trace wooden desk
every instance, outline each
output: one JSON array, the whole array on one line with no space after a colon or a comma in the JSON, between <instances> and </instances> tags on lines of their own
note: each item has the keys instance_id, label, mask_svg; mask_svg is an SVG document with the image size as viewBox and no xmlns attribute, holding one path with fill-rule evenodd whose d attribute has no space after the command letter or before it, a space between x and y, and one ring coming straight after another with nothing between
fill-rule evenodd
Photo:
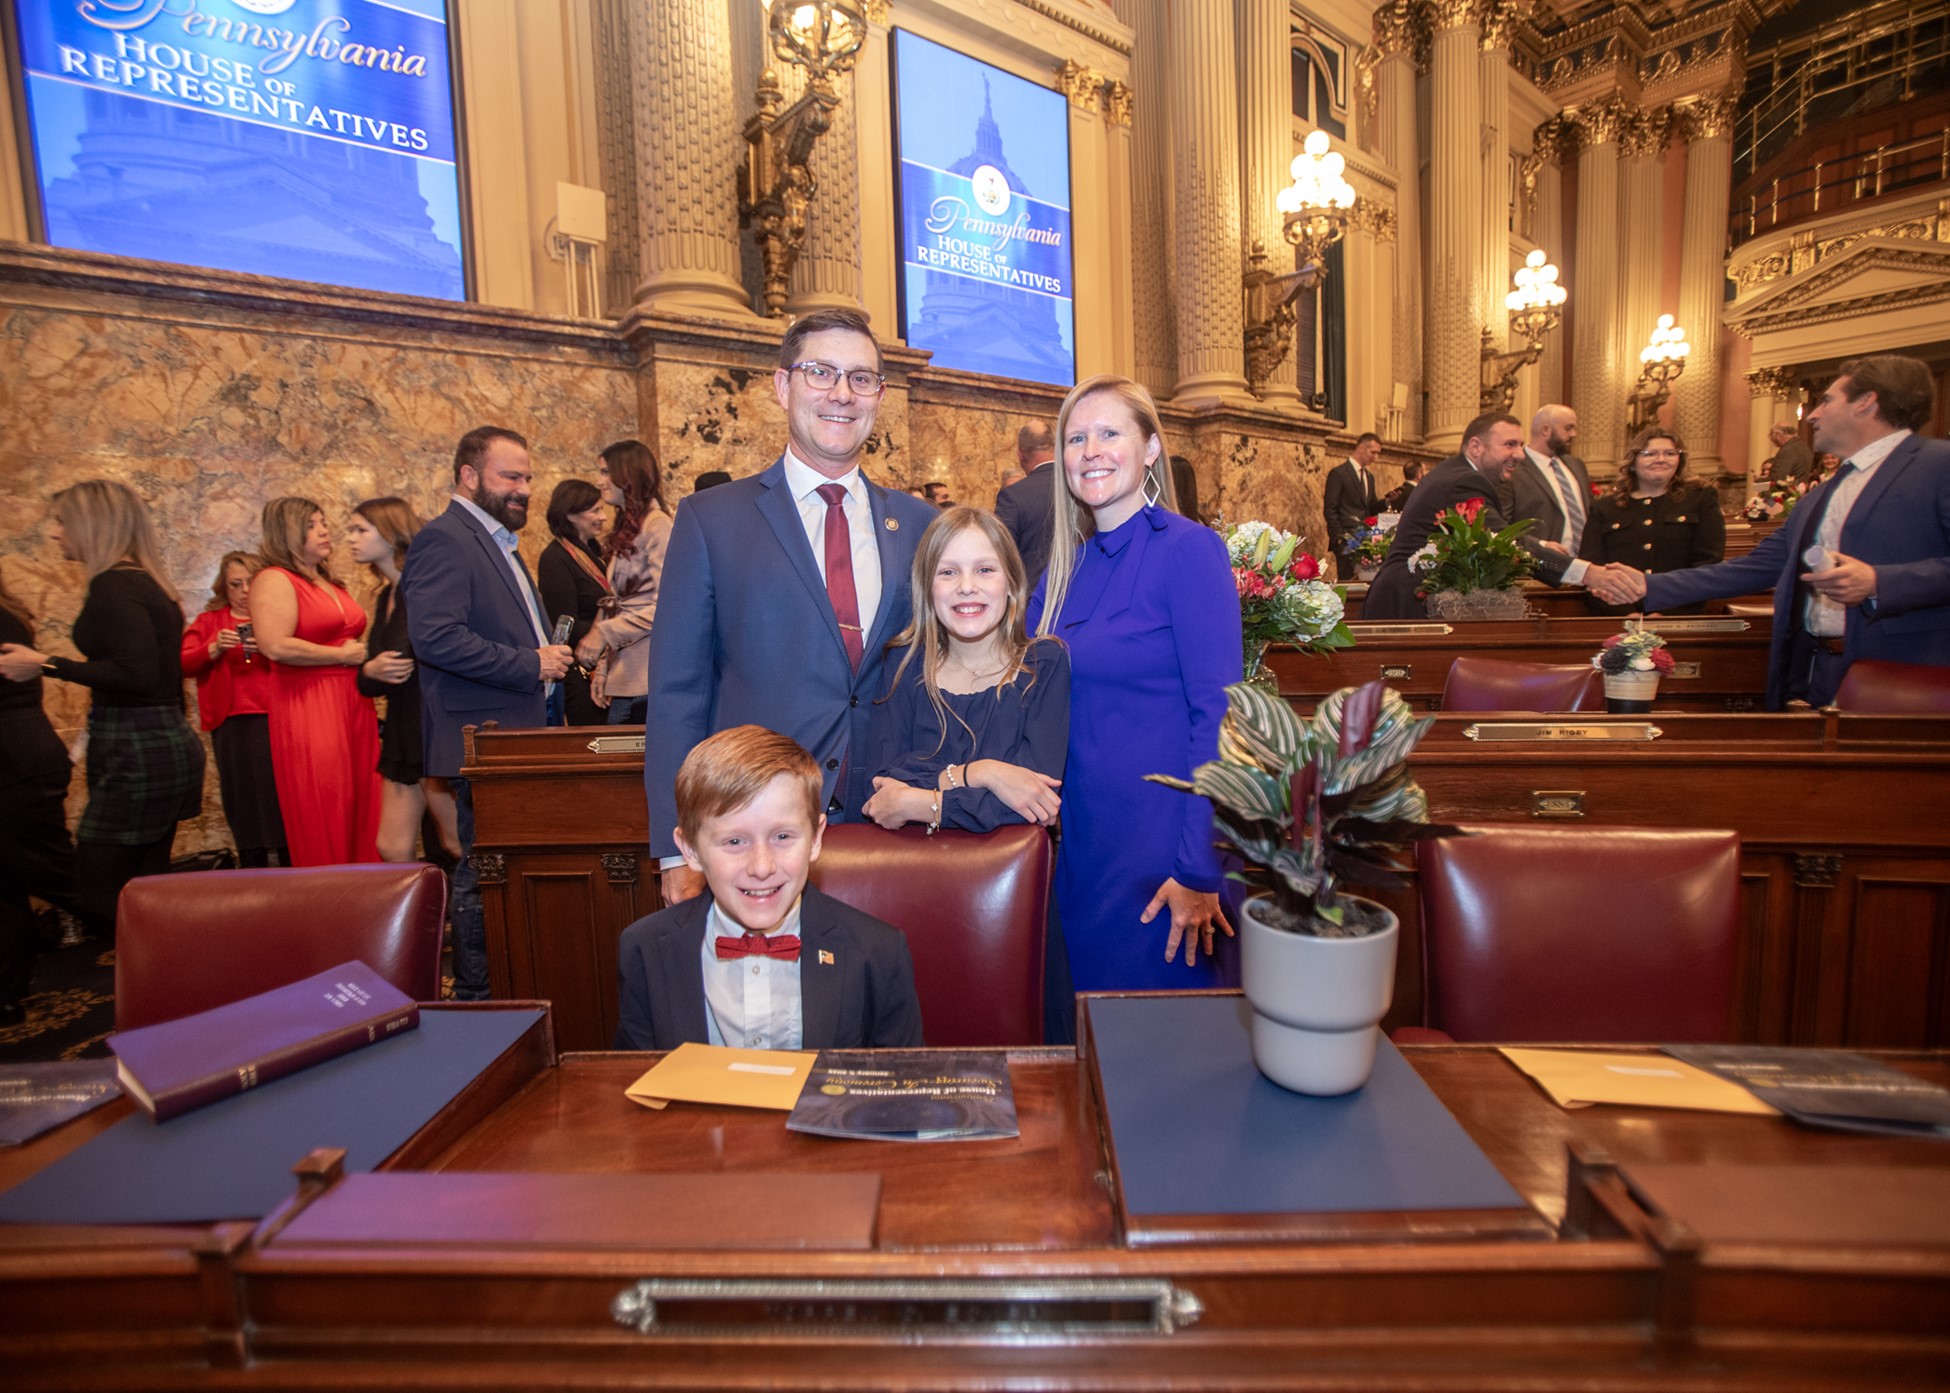
<instances>
[{"instance_id":1,"label":"wooden desk","mask_svg":"<svg viewBox=\"0 0 1950 1393\"><path fill-rule=\"evenodd\" d=\"M1522 662L1586 667L1607 637L1621 630L1617 617L1545 615L1513 620L1413 621L1350 625L1357 639L1355 647L1317 656L1279 645L1268 651L1267 664L1277 677L1281 694L1301 710L1309 710L1331 692L1380 678L1415 705L1437 711L1451 663L1462 654ZM1725 711L1758 708L1766 688L1770 634L1768 621L1732 616L1689 616L1650 625L1664 635L1677 667L1661 684L1658 710Z\"/></svg>"},{"instance_id":2,"label":"wooden desk","mask_svg":"<svg viewBox=\"0 0 1950 1393\"><path fill-rule=\"evenodd\" d=\"M724 1387L1105 1388L1297 1387L1351 1389L1846 1389L1941 1386L1950 1371L1950 1252L1937 1248L1698 1244L1659 1222L1617 1221L1615 1182L1594 1207L1566 1149L1633 1162L1950 1168L1950 1145L1806 1131L1782 1120L1607 1108L1562 1112L1487 1047L1410 1047L1408 1058L1516 1188L1555 1229L1574 1204L1580 1223L1543 1240L1204 1244L1136 1251L1119 1242L1120 1220L1104 1187L1102 1113L1069 1050L1010 1052L1022 1134L1016 1141L908 1145L843 1142L787 1134L781 1114L679 1105L653 1114L621 1096L651 1057L572 1055L553 1062L530 1039L386 1168L516 1178L570 1192L587 1175L868 1172L881 1178L880 1228L871 1251L679 1251L533 1235L484 1245L463 1212L438 1240L341 1243L280 1237L284 1224L334 1186L328 1174L267 1222L169 1230L0 1230L0 1359L10 1390L195 1387L250 1389ZM642 1280L690 1284L693 1312L746 1282L764 1284L751 1327L643 1335L618 1323L612 1304ZM1108 1328L1063 1339L1026 1309L1049 1283L1067 1283L1084 1322L1151 1303L1176 1312L1171 1331ZM1002 1331L950 1324L978 1296L991 1300L1021 1298L1024 1328ZM127 1110L124 1102L26 1148L13 1165L31 1168ZM897 1283L899 1324L871 1329L845 1323L888 1290L865 1283ZM1936 1082L1950 1082L1950 1056L1893 1056L1890 1061ZM357 1232L356 1205L339 1226Z\"/></svg>"}]
</instances>

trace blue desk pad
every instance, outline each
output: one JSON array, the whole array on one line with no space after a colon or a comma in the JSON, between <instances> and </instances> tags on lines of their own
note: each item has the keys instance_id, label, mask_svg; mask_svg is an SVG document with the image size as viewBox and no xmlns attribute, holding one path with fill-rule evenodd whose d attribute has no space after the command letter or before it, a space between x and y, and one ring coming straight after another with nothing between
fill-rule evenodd
<instances>
[{"instance_id":1,"label":"blue desk pad","mask_svg":"<svg viewBox=\"0 0 1950 1393\"><path fill-rule=\"evenodd\" d=\"M1087 1003L1090 1036L1127 1216L1252 1215L1447 1210L1528 1210L1526 1203L1384 1035L1369 1084L1351 1094L1323 1099L1289 1092L1261 1076L1250 1057L1250 1007L1242 996L1091 998Z\"/></svg>"},{"instance_id":2,"label":"blue desk pad","mask_svg":"<svg viewBox=\"0 0 1950 1393\"><path fill-rule=\"evenodd\" d=\"M0 1222L52 1224L160 1224L261 1218L297 1190L292 1167L316 1147L344 1147L346 1172L370 1171L409 1139L522 1035L543 1014L538 1010L425 1011L418 1028L162 1123L139 1111L0 1195Z\"/></svg>"}]
</instances>

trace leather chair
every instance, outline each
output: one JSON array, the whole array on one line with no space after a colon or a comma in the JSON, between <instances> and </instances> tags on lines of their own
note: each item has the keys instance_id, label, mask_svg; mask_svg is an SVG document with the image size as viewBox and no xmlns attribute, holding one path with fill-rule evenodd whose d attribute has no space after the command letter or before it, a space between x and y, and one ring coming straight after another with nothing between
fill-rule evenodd
<instances>
[{"instance_id":1,"label":"leather chair","mask_svg":"<svg viewBox=\"0 0 1950 1393\"><path fill-rule=\"evenodd\" d=\"M1049 834L1038 826L1011 826L984 835L944 830L929 838L918 825L891 832L868 823L830 826L810 878L824 892L903 931L913 956L925 1038L929 1046L988 1047L1042 1044L1044 958L1053 852Z\"/></svg>"},{"instance_id":2,"label":"leather chair","mask_svg":"<svg viewBox=\"0 0 1950 1393\"><path fill-rule=\"evenodd\" d=\"M1950 667L1901 663L1879 660L1859 660L1849 666L1832 704L1845 711L1893 714L1950 714Z\"/></svg>"},{"instance_id":3,"label":"leather chair","mask_svg":"<svg viewBox=\"0 0 1950 1393\"><path fill-rule=\"evenodd\" d=\"M1445 682L1442 703L1443 711L1568 713L1605 710L1602 675L1589 665L1554 665L1519 662L1465 655L1454 658Z\"/></svg>"},{"instance_id":4,"label":"leather chair","mask_svg":"<svg viewBox=\"0 0 1950 1393\"><path fill-rule=\"evenodd\" d=\"M447 879L436 867L417 863L216 871L137 878L129 882L119 898L115 979L116 1029L127 1030L189 1015L295 982L350 960L361 960L416 1001L433 1001L441 996L440 953L447 899Z\"/></svg>"},{"instance_id":5,"label":"leather chair","mask_svg":"<svg viewBox=\"0 0 1950 1393\"><path fill-rule=\"evenodd\" d=\"M1425 840L1416 844L1425 978L1424 1025L1457 1041L1672 1043L1724 1042L1731 1040L1740 925L1739 837L1732 831L1499 826L1480 829L1480 835ZM1396 1040L1430 1040L1431 1032L1411 1029L1396 1032Z\"/></svg>"}]
</instances>

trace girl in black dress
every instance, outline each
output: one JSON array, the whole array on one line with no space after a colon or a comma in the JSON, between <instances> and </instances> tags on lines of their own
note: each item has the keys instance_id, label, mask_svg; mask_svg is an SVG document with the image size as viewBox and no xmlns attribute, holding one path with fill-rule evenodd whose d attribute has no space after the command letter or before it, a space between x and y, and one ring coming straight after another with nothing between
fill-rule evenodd
<instances>
[{"instance_id":1,"label":"girl in black dress","mask_svg":"<svg viewBox=\"0 0 1950 1393\"><path fill-rule=\"evenodd\" d=\"M548 503L547 522L554 539L540 554L536 578L550 622L566 613L574 622L568 641L571 646L579 645L590 631L602 600L611 593L603 565L602 549L597 540L606 520L602 494L595 485L581 479L567 479L555 486ZM576 665L563 680L566 722L570 726L604 725L608 715L591 697L588 669Z\"/></svg>"},{"instance_id":2,"label":"girl in black dress","mask_svg":"<svg viewBox=\"0 0 1950 1393\"><path fill-rule=\"evenodd\" d=\"M44 675L86 686L94 693L89 717L86 767L89 801L76 831L76 884L85 915L95 924L112 925L120 891L130 878L167 872L177 823L201 812L205 756L203 743L185 718L180 642L185 622L178 595L162 573L147 507L131 490L117 482L90 479L63 490L52 498L53 530L65 558L82 563L89 577L87 597L71 633L84 658L51 657L23 643L0 644L0 676L24 684Z\"/></svg>"},{"instance_id":3,"label":"girl in black dress","mask_svg":"<svg viewBox=\"0 0 1950 1393\"><path fill-rule=\"evenodd\" d=\"M1649 574L1714 564L1725 558L1725 527L1715 490L1709 485L1695 485L1686 479L1687 455L1685 444L1674 432L1655 426L1642 431L1629 446L1613 492L1593 505L1582 539L1580 557L1594 564L1622 563ZM1632 605L1606 605L1594 595L1587 598L1593 609L1606 614L1626 614L1637 608ZM1697 612L1702 605L1676 607L1672 613Z\"/></svg>"},{"instance_id":4,"label":"girl in black dress","mask_svg":"<svg viewBox=\"0 0 1950 1393\"><path fill-rule=\"evenodd\" d=\"M460 855L453 796L444 779L424 777L420 688L408 634L406 611L398 586L401 565L421 521L404 499L384 496L357 504L345 533L355 561L365 564L382 583L368 634L368 657L356 679L361 694L388 702L380 737L381 813L376 846L382 859L391 863L415 860L424 815L430 811L448 855Z\"/></svg>"}]
</instances>

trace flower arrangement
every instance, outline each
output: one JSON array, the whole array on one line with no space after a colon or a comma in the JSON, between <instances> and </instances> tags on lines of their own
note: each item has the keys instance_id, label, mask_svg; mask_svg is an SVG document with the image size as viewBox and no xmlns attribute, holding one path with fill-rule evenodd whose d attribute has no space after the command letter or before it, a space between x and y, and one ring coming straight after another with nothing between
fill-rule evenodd
<instances>
[{"instance_id":1,"label":"flower arrangement","mask_svg":"<svg viewBox=\"0 0 1950 1393\"><path fill-rule=\"evenodd\" d=\"M1384 561L1395 536L1395 529L1378 527L1377 517L1364 518L1362 525L1343 538L1342 552L1347 558L1350 566L1378 566Z\"/></svg>"},{"instance_id":2,"label":"flower arrangement","mask_svg":"<svg viewBox=\"0 0 1950 1393\"><path fill-rule=\"evenodd\" d=\"M1602 648L1592 659L1592 665L1608 676L1617 676L1629 672L1656 672L1663 676L1671 674L1675 666L1673 658L1660 634L1647 630L1638 630L1613 635L1605 639Z\"/></svg>"},{"instance_id":3,"label":"flower arrangement","mask_svg":"<svg viewBox=\"0 0 1950 1393\"><path fill-rule=\"evenodd\" d=\"M1263 646L1269 642L1289 643L1311 652L1325 652L1353 645L1354 640L1344 621L1344 591L1319 579L1322 569L1315 558L1300 550L1298 537L1252 519L1223 530L1240 604L1247 671L1256 671Z\"/></svg>"},{"instance_id":4,"label":"flower arrangement","mask_svg":"<svg viewBox=\"0 0 1950 1393\"><path fill-rule=\"evenodd\" d=\"M1152 773L1147 780L1211 799L1216 830L1250 867L1234 877L1270 895L1263 919L1284 931L1323 937L1359 937L1373 928L1338 889L1343 879L1370 885L1401 885L1406 845L1422 838L1457 834L1458 828L1428 823L1427 797L1406 770L1407 756L1434 723L1433 717L1417 718L1404 699L1378 681L1332 693L1304 723L1287 702L1247 682L1227 687L1228 711L1220 727L1219 759L1200 765L1190 781Z\"/></svg>"},{"instance_id":5,"label":"flower arrangement","mask_svg":"<svg viewBox=\"0 0 1950 1393\"><path fill-rule=\"evenodd\" d=\"M1531 571L1533 562L1516 541L1533 523L1526 518L1494 532L1482 518L1485 502L1473 497L1437 514L1429 541L1410 558L1410 571L1417 579L1417 596L1446 591L1466 594L1475 591L1509 589Z\"/></svg>"},{"instance_id":6,"label":"flower arrangement","mask_svg":"<svg viewBox=\"0 0 1950 1393\"><path fill-rule=\"evenodd\" d=\"M1797 480L1771 486L1748 501L1743 510L1743 515L1747 520L1756 522L1777 521L1785 518L1807 493L1814 483L1810 480Z\"/></svg>"}]
</instances>

